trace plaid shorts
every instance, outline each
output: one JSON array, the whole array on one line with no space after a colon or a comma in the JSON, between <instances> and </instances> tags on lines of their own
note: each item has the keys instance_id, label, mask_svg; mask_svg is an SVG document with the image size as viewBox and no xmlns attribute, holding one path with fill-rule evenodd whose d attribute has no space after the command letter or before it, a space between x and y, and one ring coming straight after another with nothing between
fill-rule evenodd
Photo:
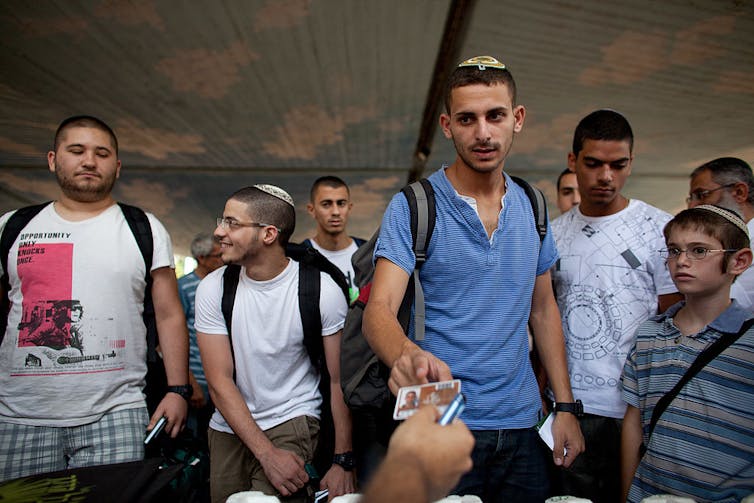
<instances>
[{"instance_id":1,"label":"plaid shorts","mask_svg":"<svg viewBox=\"0 0 754 503\"><path fill-rule=\"evenodd\" d=\"M59 427L31 426L5 422L0 419L0 482L20 477L74 468L132 461L143 459L145 430L149 419L146 407L118 411L105 414L100 420L93 423L72 427Z\"/></svg>"}]
</instances>

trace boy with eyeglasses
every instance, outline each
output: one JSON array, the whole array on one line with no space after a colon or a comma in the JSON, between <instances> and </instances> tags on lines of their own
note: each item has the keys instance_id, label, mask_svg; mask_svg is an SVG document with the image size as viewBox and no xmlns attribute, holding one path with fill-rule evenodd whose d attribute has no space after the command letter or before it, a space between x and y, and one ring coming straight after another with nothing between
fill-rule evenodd
<instances>
[{"instance_id":1,"label":"boy with eyeglasses","mask_svg":"<svg viewBox=\"0 0 754 503\"><path fill-rule=\"evenodd\" d=\"M752 263L749 234L745 223L735 211L712 205L703 205L682 211L665 226L664 233L667 249L663 251L672 279L686 300L673 305L664 313L644 322L637 331L636 342L625 363L623 374L623 397L628 405L623 423L622 444L622 478L623 500L636 503L653 494L671 494L692 498L698 501L737 501L754 492L754 328L750 328L688 381L659 417L653 430L649 425L655 408L663 395L672 389L702 352L725 334L737 334L754 315L730 297L731 285ZM647 446L643 458L639 451L642 445Z\"/></svg>"}]
</instances>

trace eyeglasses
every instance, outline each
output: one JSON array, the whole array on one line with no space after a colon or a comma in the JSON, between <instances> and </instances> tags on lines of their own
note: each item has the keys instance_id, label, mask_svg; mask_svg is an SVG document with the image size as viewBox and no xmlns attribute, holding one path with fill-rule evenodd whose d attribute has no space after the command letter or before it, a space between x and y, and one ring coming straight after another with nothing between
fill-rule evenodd
<instances>
[{"instance_id":1,"label":"eyeglasses","mask_svg":"<svg viewBox=\"0 0 754 503\"><path fill-rule=\"evenodd\" d=\"M269 224L253 222L240 222L236 220L229 217L217 217L216 221L216 225L224 229L236 230L243 227L257 227L261 228L273 226L274 225Z\"/></svg>"},{"instance_id":2,"label":"eyeglasses","mask_svg":"<svg viewBox=\"0 0 754 503\"><path fill-rule=\"evenodd\" d=\"M713 189L702 190L698 190L691 193L689 195L686 199L686 202L689 203L693 201L702 201L712 193L716 191L732 187L736 185L736 183L729 183Z\"/></svg>"},{"instance_id":3,"label":"eyeglasses","mask_svg":"<svg viewBox=\"0 0 754 503\"><path fill-rule=\"evenodd\" d=\"M733 249L709 249L701 246L697 246L684 250L674 247L661 250L658 251L665 260L677 260L682 253L685 253L687 258L693 260L702 260L706 257L708 253L717 252L734 252L739 250Z\"/></svg>"}]
</instances>

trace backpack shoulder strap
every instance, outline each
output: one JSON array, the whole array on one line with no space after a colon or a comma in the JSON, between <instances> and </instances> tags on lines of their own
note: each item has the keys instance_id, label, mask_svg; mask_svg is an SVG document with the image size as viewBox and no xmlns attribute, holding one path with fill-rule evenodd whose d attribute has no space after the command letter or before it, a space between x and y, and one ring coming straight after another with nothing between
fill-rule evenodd
<instances>
[{"instance_id":1,"label":"backpack shoulder strap","mask_svg":"<svg viewBox=\"0 0 754 503\"><path fill-rule=\"evenodd\" d=\"M229 264L223 273L223 287L221 301L221 309L227 330L232 359L234 363L234 354L232 340L232 314L237 288L239 283L241 267L239 265ZM234 366L233 375L233 379L235 382L236 374Z\"/></svg>"},{"instance_id":2,"label":"backpack shoulder strap","mask_svg":"<svg viewBox=\"0 0 754 503\"><path fill-rule=\"evenodd\" d=\"M301 264L303 263L308 264L320 271L327 273L339 287L343 293L347 303L350 304L350 286L343 272L316 249L301 244L289 243L286 247L286 255Z\"/></svg>"},{"instance_id":3,"label":"backpack shoulder strap","mask_svg":"<svg viewBox=\"0 0 754 503\"><path fill-rule=\"evenodd\" d=\"M725 333L698 355L690 367L672 389L660 398L654 408L650 422L647 428L647 440L651 435L659 419L669 405L675 398L682 388L708 364L718 356L726 349L735 342L754 325L754 318L746 321L738 332L732 333Z\"/></svg>"},{"instance_id":4,"label":"backpack shoulder strap","mask_svg":"<svg viewBox=\"0 0 754 503\"><path fill-rule=\"evenodd\" d=\"M8 271L8 258L11 248L21 232L26 226L42 209L52 202L50 201L44 203L18 209L10 216L6 223L0 236L0 262L2 265L2 275L0 278L0 285L5 293L0 301L0 343L2 342L7 326L7 318L10 305L8 297L10 293L10 285Z\"/></svg>"},{"instance_id":5,"label":"backpack shoulder strap","mask_svg":"<svg viewBox=\"0 0 754 503\"><path fill-rule=\"evenodd\" d=\"M25 226L45 207L50 203L50 201L43 203L18 209L8 219L0 237L0 259L3 271L3 278L7 277L8 267L8 256L11 248ZM3 283L4 288L6 283Z\"/></svg>"},{"instance_id":6,"label":"backpack shoulder strap","mask_svg":"<svg viewBox=\"0 0 754 503\"><path fill-rule=\"evenodd\" d=\"M521 178L515 176L511 176L511 179L524 190L531 204L534 213L535 223L540 239L540 244L544 239L547 232L547 224L548 220L547 207L544 195L538 188L534 187Z\"/></svg>"},{"instance_id":7,"label":"backpack shoulder strap","mask_svg":"<svg viewBox=\"0 0 754 503\"><path fill-rule=\"evenodd\" d=\"M149 286L151 286L151 270L153 254L153 238L151 225L145 212L138 207L118 202L119 205L136 241L146 266L146 274L145 278ZM149 290L151 295L151 287Z\"/></svg>"},{"instance_id":8,"label":"backpack shoulder strap","mask_svg":"<svg viewBox=\"0 0 754 503\"><path fill-rule=\"evenodd\" d=\"M152 296L152 278L151 273L154 245L151 225L145 212L138 207L119 202L118 204L135 239L145 265L145 279L146 283L144 297L143 320L146 327L147 345L147 361L152 362L159 361L156 349L158 344L158 337L156 323L156 318Z\"/></svg>"},{"instance_id":9,"label":"backpack shoulder strap","mask_svg":"<svg viewBox=\"0 0 754 503\"><path fill-rule=\"evenodd\" d=\"M299 307L304 336L304 344L315 368L322 370L321 359L324 353L322 337L322 329L320 305L321 278L319 269L313 264L303 261L299 263L299 276L298 293Z\"/></svg>"},{"instance_id":10,"label":"backpack shoulder strap","mask_svg":"<svg viewBox=\"0 0 754 503\"><path fill-rule=\"evenodd\" d=\"M436 217L436 204L434 190L430 183L426 178L403 187L402 191L407 200L410 212L413 249L416 259L416 265L413 272L414 294L414 304L415 340L423 340L425 335L425 309L423 289L419 280L419 270L427 258L427 251L435 225Z\"/></svg>"}]
</instances>

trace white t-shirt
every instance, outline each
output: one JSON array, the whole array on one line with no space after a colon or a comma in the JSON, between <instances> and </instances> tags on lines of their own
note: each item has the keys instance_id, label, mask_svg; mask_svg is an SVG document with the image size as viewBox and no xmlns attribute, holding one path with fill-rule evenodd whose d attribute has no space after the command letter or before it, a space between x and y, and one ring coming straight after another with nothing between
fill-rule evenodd
<instances>
[{"instance_id":1,"label":"white t-shirt","mask_svg":"<svg viewBox=\"0 0 754 503\"><path fill-rule=\"evenodd\" d=\"M290 259L288 266L275 278L265 281L256 281L248 277L242 267L232 315L232 341L237 385L255 421L263 431L296 417L306 415L319 418L322 399L318 389L319 377L312 364L303 342L303 329L298 301L299 263ZM195 308L195 327L197 332L227 338L227 331L221 308L223 274L226 268L222 267L206 276L197 288ZM343 328L347 307L342 291L326 273L321 273L320 308L323 336L335 334ZM213 429L228 433L234 433L217 409L209 423Z\"/></svg>"},{"instance_id":2,"label":"white t-shirt","mask_svg":"<svg viewBox=\"0 0 754 503\"><path fill-rule=\"evenodd\" d=\"M754 310L754 267L749 267L745 272L737 277L731 288L731 298L735 298L743 308L750 310ZM754 237L754 218L747 223L750 236Z\"/></svg>"},{"instance_id":3,"label":"white t-shirt","mask_svg":"<svg viewBox=\"0 0 754 503\"><path fill-rule=\"evenodd\" d=\"M333 251L324 249L317 244L314 239L310 239L311 246L322 254L326 258L340 269L346 277L349 288L349 295L351 303L358 298L359 292L359 288L355 281L355 273L352 262L352 257L358 248L356 242L352 239L351 244L347 247L341 250Z\"/></svg>"},{"instance_id":4,"label":"white t-shirt","mask_svg":"<svg viewBox=\"0 0 754 503\"><path fill-rule=\"evenodd\" d=\"M577 206L552 222L552 229L560 257L551 271L565 336L570 378L575 399L582 400L585 412L609 417L622 418L626 407L621 395L620 378L626 357L632 346L637 326L657 312L658 295L673 293L677 291L659 251L665 247L662 229L672 217L667 213L638 200L631 200L625 209L613 215L602 217L586 217Z\"/></svg>"},{"instance_id":5,"label":"white t-shirt","mask_svg":"<svg viewBox=\"0 0 754 503\"><path fill-rule=\"evenodd\" d=\"M146 330L142 318L145 283L145 265L135 239L118 205L114 205L95 217L83 221L71 222L64 220L50 203L21 231L8 256L11 306L7 328L0 350L0 420L29 425L76 426L99 420L106 412L144 406L143 388L146 371ZM152 270L166 266L174 267L171 239L162 225L152 214L148 214L154 241ZM0 218L0 229L4 228L11 212Z\"/></svg>"}]
</instances>

